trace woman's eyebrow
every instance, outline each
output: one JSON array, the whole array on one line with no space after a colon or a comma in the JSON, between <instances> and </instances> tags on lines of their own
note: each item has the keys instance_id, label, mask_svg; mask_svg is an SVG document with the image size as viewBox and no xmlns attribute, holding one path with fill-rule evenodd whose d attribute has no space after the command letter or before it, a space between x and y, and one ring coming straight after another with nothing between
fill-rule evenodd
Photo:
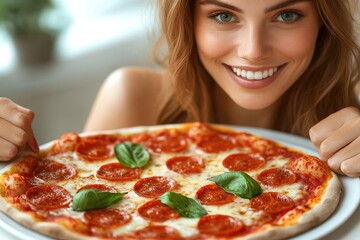
<instances>
[{"instance_id":1,"label":"woman's eyebrow","mask_svg":"<svg viewBox=\"0 0 360 240\"><path fill-rule=\"evenodd\" d=\"M212 5L216 5L222 7L227 8L240 13L243 12L242 10L232 5L224 3L220 1L216 0L201 0L199 4L202 5L210 4Z\"/></svg>"},{"instance_id":2,"label":"woman's eyebrow","mask_svg":"<svg viewBox=\"0 0 360 240\"><path fill-rule=\"evenodd\" d=\"M233 10L234 11L241 13L243 12L243 10L232 5L216 0L200 0L200 4L203 5L210 4L215 5ZM269 7L265 9L265 13L266 13L283 8L297 3L299 2L308 1L312 1L310 0L287 0L282 2L281 2L273 6Z\"/></svg>"},{"instance_id":3,"label":"woman's eyebrow","mask_svg":"<svg viewBox=\"0 0 360 240\"><path fill-rule=\"evenodd\" d=\"M273 6L269 7L265 9L265 13L266 13L280 9L297 3L299 2L308 1L312 1L310 0L287 0L282 2L281 2Z\"/></svg>"}]
</instances>

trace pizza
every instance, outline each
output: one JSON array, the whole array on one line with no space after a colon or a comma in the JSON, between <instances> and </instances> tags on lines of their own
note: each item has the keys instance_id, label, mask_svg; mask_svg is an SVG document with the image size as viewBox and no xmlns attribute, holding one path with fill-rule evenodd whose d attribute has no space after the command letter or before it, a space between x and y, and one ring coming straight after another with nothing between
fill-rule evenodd
<instances>
[{"instance_id":1,"label":"pizza","mask_svg":"<svg viewBox=\"0 0 360 240\"><path fill-rule=\"evenodd\" d=\"M239 130L229 126L217 125L196 122L179 124L139 127L79 134L74 132L68 132L51 142L42 146L39 153L25 153L0 171L0 207L3 212L19 223L37 232L58 239L262 239L276 239L287 238L308 230L321 223L331 215L338 204L342 188L340 181L324 162L316 157L273 140Z\"/></svg>"}]
</instances>

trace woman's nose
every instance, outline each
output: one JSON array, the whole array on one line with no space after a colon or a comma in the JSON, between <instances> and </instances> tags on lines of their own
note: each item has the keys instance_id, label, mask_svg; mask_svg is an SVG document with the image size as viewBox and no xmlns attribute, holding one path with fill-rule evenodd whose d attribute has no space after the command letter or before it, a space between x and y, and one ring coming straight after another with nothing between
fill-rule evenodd
<instances>
[{"instance_id":1,"label":"woman's nose","mask_svg":"<svg viewBox=\"0 0 360 240\"><path fill-rule=\"evenodd\" d=\"M239 39L237 48L238 56L252 62L257 62L265 59L270 57L271 53L270 40L267 35L266 30L264 26L258 25L252 24L254 25L248 25L243 27L239 33Z\"/></svg>"}]
</instances>

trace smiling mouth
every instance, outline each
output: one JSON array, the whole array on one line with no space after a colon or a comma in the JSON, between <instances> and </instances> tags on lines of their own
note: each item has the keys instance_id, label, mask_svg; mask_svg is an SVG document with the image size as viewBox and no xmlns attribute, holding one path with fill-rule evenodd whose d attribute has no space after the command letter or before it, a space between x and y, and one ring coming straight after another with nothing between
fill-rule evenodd
<instances>
[{"instance_id":1,"label":"smiling mouth","mask_svg":"<svg viewBox=\"0 0 360 240\"><path fill-rule=\"evenodd\" d=\"M269 68L264 70L258 71L252 71L230 66L231 69L237 76L242 78L246 80L253 80L257 81L265 79L274 75L278 70L284 66L285 65L281 65L281 66Z\"/></svg>"}]
</instances>

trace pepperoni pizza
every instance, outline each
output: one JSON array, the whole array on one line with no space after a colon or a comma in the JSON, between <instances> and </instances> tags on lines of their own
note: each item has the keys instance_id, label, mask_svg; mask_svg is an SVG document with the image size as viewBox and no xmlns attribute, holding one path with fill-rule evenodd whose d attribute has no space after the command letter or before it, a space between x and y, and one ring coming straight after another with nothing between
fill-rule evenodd
<instances>
[{"instance_id":1,"label":"pepperoni pizza","mask_svg":"<svg viewBox=\"0 0 360 240\"><path fill-rule=\"evenodd\" d=\"M331 215L338 204L341 186L337 176L319 159L305 153L282 145L270 139L218 125L210 125L199 123L177 124L146 127L139 127L102 132L79 134L71 132L42 147L40 152L23 155L0 171L0 209L16 221L37 232L59 239L257 239L261 238L272 239L287 238L307 230L319 224Z\"/></svg>"}]
</instances>

